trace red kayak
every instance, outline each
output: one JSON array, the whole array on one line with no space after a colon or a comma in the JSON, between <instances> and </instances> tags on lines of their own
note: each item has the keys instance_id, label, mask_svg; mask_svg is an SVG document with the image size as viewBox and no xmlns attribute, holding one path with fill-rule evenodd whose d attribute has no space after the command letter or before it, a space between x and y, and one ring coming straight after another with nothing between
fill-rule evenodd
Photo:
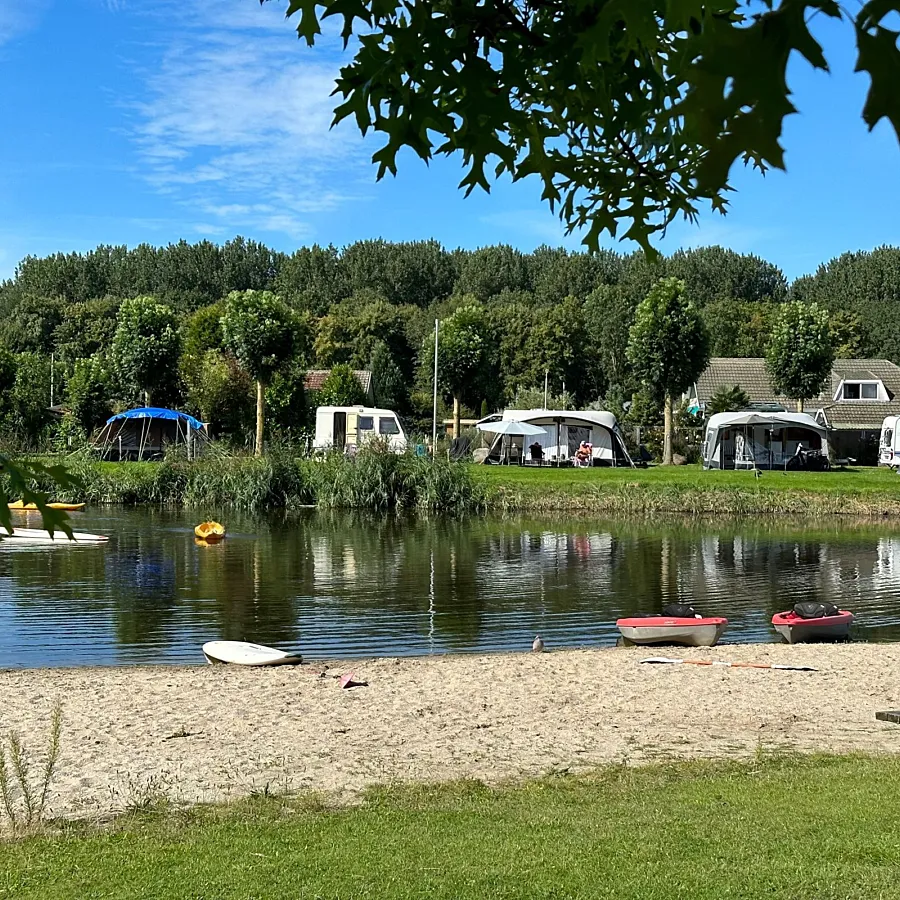
<instances>
[{"instance_id":1,"label":"red kayak","mask_svg":"<svg viewBox=\"0 0 900 900\"><path fill-rule=\"evenodd\" d=\"M621 634L627 641L637 644L681 644L691 646L713 646L721 636L729 621L724 617L692 617L649 616L618 619L616 625Z\"/></svg>"},{"instance_id":2,"label":"red kayak","mask_svg":"<svg viewBox=\"0 0 900 900\"><path fill-rule=\"evenodd\" d=\"M840 609L836 615L824 616L813 618L803 618L791 610L775 614L772 618L772 624L778 633L782 635L788 643L822 640L840 640L848 637L850 628L854 618L851 612Z\"/></svg>"}]
</instances>

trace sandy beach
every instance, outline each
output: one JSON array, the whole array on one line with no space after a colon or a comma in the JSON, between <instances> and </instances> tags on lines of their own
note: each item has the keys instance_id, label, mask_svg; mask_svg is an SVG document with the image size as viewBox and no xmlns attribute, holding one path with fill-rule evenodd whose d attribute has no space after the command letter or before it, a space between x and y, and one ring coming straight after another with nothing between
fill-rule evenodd
<instances>
[{"instance_id":1,"label":"sandy beach","mask_svg":"<svg viewBox=\"0 0 900 900\"><path fill-rule=\"evenodd\" d=\"M469 777L492 781L564 770L575 771L611 761L635 764L658 758L753 754L758 748L889 753L900 749L900 726L875 721L874 711L900 707L900 645L755 645L696 650L604 649L476 656L389 659L268 669L248 669L224 666L10 670L0 672L0 733L16 730L30 748L43 752L53 704L63 705L62 751L51 797L52 814L91 817L166 798L179 803L225 800L261 790L284 791L318 790L345 799L371 783ZM638 664L647 655L811 665L819 671L803 672ZM368 685L342 691L336 677L351 670Z\"/></svg>"}]
</instances>

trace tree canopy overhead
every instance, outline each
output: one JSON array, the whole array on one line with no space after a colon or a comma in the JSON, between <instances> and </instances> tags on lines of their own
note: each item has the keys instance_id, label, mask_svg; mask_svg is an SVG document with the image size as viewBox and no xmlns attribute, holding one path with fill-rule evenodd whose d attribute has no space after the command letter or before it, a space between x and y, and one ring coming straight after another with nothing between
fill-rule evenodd
<instances>
[{"instance_id":1,"label":"tree canopy overhead","mask_svg":"<svg viewBox=\"0 0 900 900\"><path fill-rule=\"evenodd\" d=\"M335 122L352 117L362 132L380 131L387 139L373 157L380 177L396 170L398 152L407 146L426 161L436 154L461 154L466 173L460 185L468 192L506 174L516 180L535 174L543 184L543 196L571 230L585 228L587 247L595 250L604 231L616 236L621 222L628 226L625 235L650 250L652 236L681 215L693 220L703 204L724 212L730 169L739 159L761 169L785 167L780 137L785 116L795 112L785 74L794 55L816 68L828 71L828 62L809 25L819 15L846 21L856 34L857 70L867 72L872 82L862 114L870 129L885 117L900 135L900 55L896 32L886 27L898 5L890 0L870 0L852 12L832 0L519 0L489 3L473 0L288 0L287 17L298 15L297 34L311 46L321 33L321 20L333 17L340 21L345 47L357 36L354 58L340 70L335 91L344 98L335 109Z\"/></svg>"}]
</instances>

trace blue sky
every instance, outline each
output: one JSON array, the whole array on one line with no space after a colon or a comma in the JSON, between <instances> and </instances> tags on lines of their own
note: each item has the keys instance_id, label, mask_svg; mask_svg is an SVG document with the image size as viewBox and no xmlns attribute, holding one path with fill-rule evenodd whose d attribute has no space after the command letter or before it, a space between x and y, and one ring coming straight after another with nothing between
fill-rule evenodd
<instances>
[{"instance_id":1,"label":"blue sky","mask_svg":"<svg viewBox=\"0 0 900 900\"><path fill-rule=\"evenodd\" d=\"M489 196L477 192L467 199L455 188L462 174L457 160L441 160L428 167L409 157L396 178L376 183L369 157L379 142L361 139L349 122L331 131L331 85L340 57L337 44L307 49L283 18L284 3L257 4L256 0L0 0L0 277L9 277L23 255L88 249L99 244L165 243L179 239L224 241L238 233L287 251L305 243L344 244L360 238L415 239L434 237L450 247L506 242L528 250L542 243L579 246L540 201L538 184L499 185ZM900 149L885 122L870 135L859 117L869 80L854 73L853 35L849 27L820 22L819 31L835 66L832 74L812 73L804 63L792 66L790 84L802 114L789 119L785 132L788 173L735 172L731 214L724 218L707 212L698 226L675 225L661 245L664 251L716 243L769 258L793 278L842 252L900 242Z\"/></svg>"}]
</instances>

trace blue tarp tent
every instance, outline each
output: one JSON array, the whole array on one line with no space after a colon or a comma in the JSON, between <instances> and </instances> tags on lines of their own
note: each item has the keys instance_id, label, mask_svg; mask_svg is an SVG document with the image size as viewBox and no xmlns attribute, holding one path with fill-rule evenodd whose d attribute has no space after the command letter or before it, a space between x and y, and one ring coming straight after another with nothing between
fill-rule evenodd
<instances>
[{"instance_id":1,"label":"blue tarp tent","mask_svg":"<svg viewBox=\"0 0 900 900\"><path fill-rule=\"evenodd\" d=\"M182 412L164 408L142 407L125 411L109 418L93 444L100 449L102 458L112 460L144 460L161 458L169 445L184 444L189 458L197 455L201 443L208 439L206 425L194 417Z\"/></svg>"},{"instance_id":2,"label":"blue tarp tent","mask_svg":"<svg viewBox=\"0 0 900 900\"><path fill-rule=\"evenodd\" d=\"M199 431L205 428L204 424L195 418L183 412L162 408L142 407L125 411L109 418L105 424L109 425L120 419L156 419L180 421L185 423L190 427Z\"/></svg>"}]
</instances>

